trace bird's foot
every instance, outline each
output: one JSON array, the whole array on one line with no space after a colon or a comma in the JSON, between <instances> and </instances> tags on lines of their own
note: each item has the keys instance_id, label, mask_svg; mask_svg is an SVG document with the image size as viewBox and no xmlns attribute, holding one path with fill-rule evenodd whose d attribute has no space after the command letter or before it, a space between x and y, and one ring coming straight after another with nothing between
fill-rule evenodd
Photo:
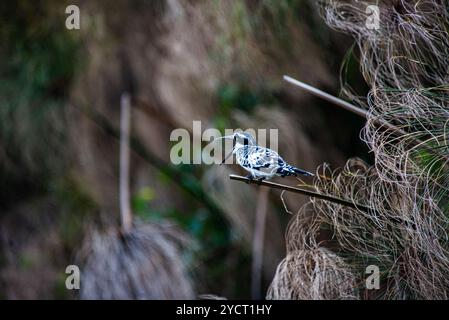
<instances>
[{"instance_id":1,"label":"bird's foot","mask_svg":"<svg viewBox=\"0 0 449 320\"><path fill-rule=\"evenodd\" d=\"M254 176L253 178L252 174L250 174L245 177L248 179L250 180L248 181L247 179L246 183L249 184L254 180Z\"/></svg>"},{"instance_id":2,"label":"bird's foot","mask_svg":"<svg viewBox=\"0 0 449 320\"><path fill-rule=\"evenodd\" d=\"M262 181L266 180L265 179L265 177L261 177L261 178L256 179L258 185L261 185Z\"/></svg>"}]
</instances>

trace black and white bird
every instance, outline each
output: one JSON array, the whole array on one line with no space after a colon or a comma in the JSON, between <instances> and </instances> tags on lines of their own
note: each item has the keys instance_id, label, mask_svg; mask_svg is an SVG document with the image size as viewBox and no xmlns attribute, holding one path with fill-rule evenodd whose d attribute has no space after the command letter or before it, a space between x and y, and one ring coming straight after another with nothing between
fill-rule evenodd
<instances>
[{"instance_id":1,"label":"black and white bird","mask_svg":"<svg viewBox=\"0 0 449 320\"><path fill-rule=\"evenodd\" d=\"M237 163L243 168L249 172L248 178L259 180L269 179L275 176L279 176L283 177L288 176L297 176L302 175L309 176L313 176L313 174L304 170L295 167L286 163L278 153L268 148L258 146L252 135L246 132L235 132L234 134L227 136L220 137L219 139L233 139L233 151L224 158L221 163L222 164L231 156L235 154Z\"/></svg>"}]
</instances>

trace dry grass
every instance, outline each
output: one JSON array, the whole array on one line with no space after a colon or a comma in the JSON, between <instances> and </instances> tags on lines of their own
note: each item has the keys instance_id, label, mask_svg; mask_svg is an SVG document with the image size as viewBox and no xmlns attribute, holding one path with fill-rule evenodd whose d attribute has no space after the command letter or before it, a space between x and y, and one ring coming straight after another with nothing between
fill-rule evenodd
<instances>
[{"instance_id":1,"label":"dry grass","mask_svg":"<svg viewBox=\"0 0 449 320\"><path fill-rule=\"evenodd\" d=\"M279 265L272 283L267 294L267 299L279 299L283 300L290 299L306 300L329 299L356 299L354 292L355 277L349 270L349 266L338 256L325 248L320 247L314 248L316 249L292 251L287 256Z\"/></svg>"},{"instance_id":2,"label":"dry grass","mask_svg":"<svg viewBox=\"0 0 449 320\"><path fill-rule=\"evenodd\" d=\"M80 295L81 299L194 299L194 294L185 265L180 248L189 244L188 238L178 230L171 226L163 225L146 224L142 226L134 227L129 234L119 234L115 231L105 234L93 233L92 238L88 240L80 256L81 260L85 261L82 273L82 279Z\"/></svg>"},{"instance_id":3,"label":"dry grass","mask_svg":"<svg viewBox=\"0 0 449 320\"><path fill-rule=\"evenodd\" d=\"M348 265L347 271L352 270L358 279L354 289L361 298L402 299L449 299L449 244L447 231L449 207L448 199L449 183L447 126L449 113L449 66L448 1L427 0L423 1L383 1L379 2L381 25L380 30L368 30L365 25L366 18L365 9L370 3L363 1L327 1L322 13L330 26L353 35L359 47L361 70L371 89L366 104L369 115L362 137L375 155L375 165L370 167L358 160L350 160L342 170L333 173L326 165L317 170L331 179L316 178L315 188L319 191L371 207L372 211L368 213L319 200L314 201L294 218L287 233L288 247L287 262L293 255L302 262L309 255L316 257L317 248L327 247ZM301 278L306 269L301 262L286 269L285 261L279 268L283 279L289 279L281 290L287 290ZM365 268L372 263L380 267L381 273L381 290L368 291L364 288ZM315 294L309 285L308 292L285 295L289 298L327 298L326 294ZM383 122L390 123L402 129L404 134L393 132L378 124ZM279 285L279 275L276 275L268 297L286 297L271 294ZM346 283L341 283L337 296L342 297L348 292ZM297 257L298 251L306 257ZM349 97L355 98L348 89ZM337 286L336 280L330 285ZM341 269L334 266L336 272Z\"/></svg>"}]
</instances>

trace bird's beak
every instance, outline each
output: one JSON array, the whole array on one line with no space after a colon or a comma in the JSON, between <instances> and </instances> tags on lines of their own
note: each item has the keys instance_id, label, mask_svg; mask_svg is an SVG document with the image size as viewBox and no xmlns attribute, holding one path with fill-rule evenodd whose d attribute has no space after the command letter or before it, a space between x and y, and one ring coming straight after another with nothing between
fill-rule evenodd
<instances>
[{"instance_id":1,"label":"bird's beak","mask_svg":"<svg viewBox=\"0 0 449 320\"><path fill-rule=\"evenodd\" d=\"M224 136L213 139L215 140L213 141L217 140L222 139L232 139L235 137L232 135L227 135L229 136Z\"/></svg>"}]
</instances>

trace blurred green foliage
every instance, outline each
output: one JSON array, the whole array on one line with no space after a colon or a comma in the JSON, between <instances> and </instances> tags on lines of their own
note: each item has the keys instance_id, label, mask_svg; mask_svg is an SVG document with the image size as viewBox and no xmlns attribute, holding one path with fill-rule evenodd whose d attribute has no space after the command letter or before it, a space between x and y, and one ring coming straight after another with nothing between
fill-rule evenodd
<instances>
[{"instance_id":1,"label":"blurred green foliage","mask_svg":"<svg viewBox=\"0 0 449 320\"><path fill-rule=\"evenodd\" d=\"M86 220L94 213L99 211L98 205L91 196L75 178L69 174L65 174L59 179L55 179L51 184L49 188L49 193L52 194L59 206L58 227L59 238L64 249L70 254L72 249L77 247L82 242Z\"/></svg>"},{"instance_id":2,"label":"blurred green foliage","mask_svg":"<svg viewBox=\"0 0 449 320\"><path fill-rule=\"evenodd\" d=\"M230 128L236 126L231 123L232 114L235 110L239 110L249 114L253 113L259 105L269 106L278 102L275 97L275 90L267 87L252 88L246 85L244 81L240 82L234 82L224 83L218 86L216 93L218 107L218 111L213 119L214 127L223 132L225 128Z\"/></svg>"},{"instance_id":3,"label":"blurred green foliage","mask_svg":"<svg viewBox=\"0 0 449 320\"><path fill-rule=\"evenodd\" d=\"M269 54L277 55L280 51L288 57L290 53L293 45L291 38L292 26L301 19L301 11L307 6L307 2L302 0L257 0L253 1L239 0L228 2L231 8L230 22L229 27L216 35L215 44L215 51L211 57L221 64L238 65L236 62L236 57L240 57L244 61L247 57L247 51L252 46L251 41L257 41L258 45ZM220 0L215 1L216 10L220 10Z\"/></svg>"},{"instance_id":4,"label":"blurred green foliage","mask_svg":"<svg viewBox=\"0 0 449 320\"><path fill-rule=\"evenodd\" d=\"M179 211L174 208L169 207L162 210L155 210L151 203L157 196L152 188L148 187L144 187L132 197L132 202L133 212L139 217L146 221L153 221L157 222L164 221L173 221L200 243L202 247L200 249L204 256L209 255L219 248L229 245L229 232L226 226L218 225L212 214L207 210L203 208L199 208L191 211Z\"/></svg>"},{"instance_id":5,"label":"blurred green foliage","mask_svg":"<svg viewBox=\"0 0 449 320\"><path fill-rule=\"evenodd\" d=\"M0 5L2 21L0 25L0 58L2 62L0 66L0 142L2 153L0 175L2 198L3 203L9 200L14 202L17 195L24 197L27 193L40 192L44 190L53 175L63 169L65 156L64 141L66 134L66 122L64 110L64 101L70 84L78 67L78 56L79 44L76 38L67 31L64 22L64 15L51 14L57 1L3 1Z\"/></svg>"},{"instance_id":6,"label":"blurred green foliage","mask_svg":"<svg viewBox=\"0 0 449 320\"><path fill-rule=\"evenodd\" d=\"M228 115L235 109L244 111L245 113L252 113L259 104L270 105L276 102L273 92L270 88L251 88L244 84L234 83L227 83L218 87L217 92L219 110L219 114Z\"/></svg>"},{"instance_id":7,"label":"blurred green foliage","mask_svg":"<svg viewBox=\"0 0 449 320\"><path fill-rule=\"evenodd\" d=\"M289 48L290 42L290 30L289 25L300 17L299 13L303 0L261 0L250 2L242 0L233 1L233 16L232 14L233 27L230 38L238 41L243 40L251 33L258 37L262 38L269 36L285 48ZM256 32L256 30L264 30L268 32Z\"/></svg>"},{"instance_id":8,"label":"blurred green foliage","mask_svg":"<svg viewBox=\"0 0 449 320\"><path fill-rule=\"evenodd\" d=\"M73 291L67 290L65 282L67 278L67 274L64 272L62 272L58 274L58 275L53 288L54 299L61 300L69 299L71 296L71 292Z\"/></svg>"},{"instance_id":9,"label":"blurred green foliage","mask_svg":"<svg viewBox=\"0 0 449 320\"><path fill-rule=\"evenodd\" d=\"M154 208L152 201L157 199L157 195L152 187L144 187L132 196L132 208L135 215L143 221L152 222L172 221L191 236L194 243L183 251L184 257L187 264L198 272L198 267L202 269L201 274L192 275L200 279L200 283L207 285L208 290L222 290L226 287L232 291L234 297L248 297L250 273L250 254L249 249L243 249L240 242L235 242L230 235L231 229L226 225L219 223L213 213L204 208L200 208L180 211L170 207L164 208L163 210ZM234 279L233 283L225 283L232 273ZM196 206L187 206L193 208Z\"/></svg>"},{"instance_id":10,"label":"blurred green foliage","mask_svg":"<svg viewBox=\"0 0 449 320\"><path fill-rule=\"evenodd\" d=\"M61 241L69 258L80 241L83 233L83 220L88 212L96 207L91 198L71 179L67 170L69 155L66 146L67 122L65 106L70 86L81 64L79 57L81 45L76 33L71 33L65 28L64 1L47 0L37 1L1 1L0 6L0 40L0 131L0 207L7 208L25 203L36 196L44 196L55 208ZM61 280L55 284L55 297L64 298L68 295L64 284L65 274L61 274ZM19 264L21 268L31 270L34 266L30 257L19 252ZM37 214L37 210L28 214Z\"/></svg>"}]
</instances>

